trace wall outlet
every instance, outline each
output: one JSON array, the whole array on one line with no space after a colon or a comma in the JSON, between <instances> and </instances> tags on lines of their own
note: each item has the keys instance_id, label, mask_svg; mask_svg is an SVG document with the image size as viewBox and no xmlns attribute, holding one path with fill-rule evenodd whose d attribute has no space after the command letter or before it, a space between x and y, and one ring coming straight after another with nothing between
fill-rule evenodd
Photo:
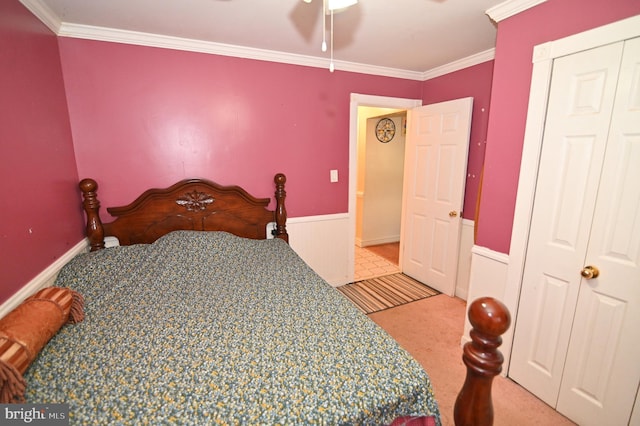
<instances>
[{"instance_id":1,"label":"wall outlet","mask_svg":"<svg viewBox=\"0 0 640 426\"><path fill-rule=\"evenodd\" d=\"M330 170L330 182L333 183L338 182L338 170Z\"/></svg>"}]
</instances>

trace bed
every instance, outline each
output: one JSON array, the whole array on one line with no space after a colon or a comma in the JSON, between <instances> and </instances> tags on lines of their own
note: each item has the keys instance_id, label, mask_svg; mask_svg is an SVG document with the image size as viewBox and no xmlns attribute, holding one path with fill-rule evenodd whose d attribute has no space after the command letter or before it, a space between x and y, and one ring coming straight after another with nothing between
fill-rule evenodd
<instances>
[{"instance_id":1,"label":"bed","mask_svg":"<svg viewBox=\"0 0 640 426\"><path fill-rule=\"evenodd\" d=\"M26 403L68 403L71 424L354 424L363 425L402 424L441 425L439 410L427 373L402 347L312 270L287 244L285 175L275 175L275 208L269 211L270 198L255 198L239 186L224 186L202 179L184 180L168 188L147 190L128 206L106 209L115 219L105 224L101 218L96 182L90 178L80 182L91 252L77 256L61 270L54 286L70 289L84 298L84 321L61 328L42 349L24 375ZM482 325L498 316L479 307L471 323L482 329L472 331L473 344L464 350L465 364L479 367L470 372L456 404L456 423L480 424L492 418L490 395L491 378L500 371L501 355L496 350L505 322ZM119 246L105 248L105 236L118 238Z\"/></svg>"}]
</instances>

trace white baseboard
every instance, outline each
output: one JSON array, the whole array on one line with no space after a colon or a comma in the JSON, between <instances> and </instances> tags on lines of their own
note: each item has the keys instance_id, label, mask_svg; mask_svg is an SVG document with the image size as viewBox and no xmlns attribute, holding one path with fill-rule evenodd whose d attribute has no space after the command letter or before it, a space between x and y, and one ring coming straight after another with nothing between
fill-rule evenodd
<instances>
[{"instance_id":1,"label":"white baseboard","mask_svg":"<svg viewBox=\"0 0 640 426\"><path fill-rule=\"evenodd\" d=\"M52 286L60 270L73 258L79 254L87 251L89 246L86 237L64 254L7 300L0 306L0 319L14 309L28 297L44 287Z\"/></svg>"},{"instance_id":2,"label":"white baseboard","mask_svg":"<svg viewBox=\"0 0 640 426\"><path fill-rule=\"evenodd\" d=\"M400 235L395 235L388 237L380 238L365 240L360 240L360 247L365 247L383 244L394 243L396 243L400 241Z\"/></svg>"}]
</instances>

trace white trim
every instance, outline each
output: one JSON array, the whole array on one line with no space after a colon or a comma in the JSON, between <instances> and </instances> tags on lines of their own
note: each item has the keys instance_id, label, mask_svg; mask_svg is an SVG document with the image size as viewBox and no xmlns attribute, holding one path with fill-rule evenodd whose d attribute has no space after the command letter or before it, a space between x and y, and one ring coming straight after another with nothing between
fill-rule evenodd
<instances>
[{"instance_id":1,"label":"white trim","mask_svg":"<svg viewBox=\"0 0 640 426\"><path fill-rule=\"evenodd\" d=\"M33 14L50 29L53 33L57 35L62 24L60 18L44 3L40 0L20 0L21 3Z\"/></svg>"},{"instance_id":2,"label":"white trim","mask_svg":"<svg viewBox=\"0 0 640 426\"><path fill-rule=\"evenodd\" d=\"M311 216L307 216L292 218L287 218L287 225L292 224L307 223L311 222L328 221L339 220L348 218L348 213L338 213L336 214L331 214Z\"/></svg>"},{"instance_id":3,"label":"white trim","mask_svg":"<svg viewBox=\"0 0 640 426\"><path fill-rule=\"evenodd\" d=\"M22 4L47 26L56 36L161 48L258 60L328 69L330 61L326 58L302 55L240 46L150 33L64 22L41 0L20 0ZM423 81L494 59L496 49L490 49L423 72L414 71L336 60L334 62L336 71L351 72L419 81Z\"/></svg>"},{"instance_id":4,"label":"white trim","mask_svg":"<svg viewBox=\"0 0 640 426\"><path fill-rule=\"evenodd\" d=\"M488 248L481 246L474 245L472 248L472 254L480 256L486 259L507 265L509 262L510 256L506 254L492 250Z\"/></svg>"},{"instance_id":5,"label":"white trim","mask_svg":"<svg viewBox=\"0 0 640 426\"><path fill-rule=\"evenodd\" d=\"M552 61L548 61L544 63L540 62L533 67L531 88L528 107L528 115L525 128L525 136L519 176L519 182L516 199L510 249L510 263L507 270L507 284L502 300L509 310L512 316L512 325L503 337L503 343L506 339L507 343L502 346L509 349L503 352L505 358L504 365L509 366L511 347L517 313L523 272L526 259L526 248L528 240L531 214L532 215L539 162L540 150L542 143L548 96L548 85L551 79Z\"/></svg>"},{"instance_id":6,"label":"white trim","mask_svg":"<svg viewBox=\"0 0 640 426\"><path fill-rule=\"evenodd\" d=\"M373 239L364 240L360 240L360 244L356 241L359 247L367 247L377 245L393 243L398 243L400 240L400 234L384 237Z\"/></svg>"},{"instance_id":7,"label":"white trim","mask_svg":"<svg viewBox=\"0 0 640 426\"><path fill-rule=\"evenodd\" d=\"M19 290L0 306L0 318L4 317L28 297L44 287L52 286L61 268L69 262L73 258L79 254L87 251L89 246L88 240L85 238L79 242Z\"/></svg>"},{"instance_id":8,"label":"white trim","mask_svg":"<svg viewBox=\"0 0 640 426\"><path fill-rule=\"evenodd\" d=\"M495 59L495 49L493 48L467 57L424 72L421 79L425 81L463 69Z\"/></svg>"},{"instance_id":9,"label":"white trim","mask_svg":"<svg viewBox=\"0 0 640 426\"><path fill-rule=\"evenodd\" d=\"M154 47L234 57L328 69L330 61L326 58L302 55L233 45L157 34L62 22L57 36ZM344 71L421 81L423 76L421 72L403 70L399 69L334 60L335 71Z\"/></svg>"},{"instance_id":10,"label":"white trim","mask_svg":"<svg viewBox=\"0 0 640 426\"><path fill-rule=\"evenodd\" d=\"M499 22L547 1L545 0L508 0L489 9L485 13L495 22Z\"/></svg>"},{"instance_id":11,"label":"white trim","mask_svg":"<svg viewBox=\"0 0 640 426\"><path fill-rule=\"evenodd\" d=\"M537 179L540 153L541 152L545 121L549 86L551 81L551 72L554 60L559 57L608 44L640 36L640 15L633 17L554 41L535 46L532 60L533 68L520 171L509 255L510 259L507 275L507 284L504 294L503 301L510 311L514 322L516 317L526 257L526 252ZM512 326L503 336L505 367L509 363L511 346L515 327Z\"/></svg>"},{"instance_id":12,"label":"white trim","mask_svg":"<svg viewBox=\"0 0 640 426\"><path fill-rule=\"evenodd\" d=\"M543 62L582 51L636 37L640 36L640 15L636 15L610 24L599 27L558 40L542 44L534 47L533 63Z\"/></svg>"},{"instance_id":13,"label":"white trim","mask_svg":"<svg viewBox=\"0 0 640 426\"><path fill-rule=\"evenodd\" d=\"M156 34L68 23L62 22L57 34L62 37L76 38L162 48L259 60L320 68L328 68L328 58L301 55L269 50L232 45ZM411 71L399 69L334 60L335 70L421 81L426 80L494 59L495 55L495 49L490 49L424 72Z\"/></svg>"},{"instance_id":14,"label":"white trim","mask_svg":"<svg viewBox=\"0 0 640 426\"><path fill-rule=\"evenodd\" d=\"M350 99L349 136L349 179L348 202L348 220L349 220L347 241L348 247L354 248L348 251L348 259L347 282L353 282L355 274L355 253L356 213L357 177L357 153L358 131L358 107L362 106L386 108L411 109L422 105L422 100L416 99L396 98L352 93Z\"/></svg>"}]
</instances>

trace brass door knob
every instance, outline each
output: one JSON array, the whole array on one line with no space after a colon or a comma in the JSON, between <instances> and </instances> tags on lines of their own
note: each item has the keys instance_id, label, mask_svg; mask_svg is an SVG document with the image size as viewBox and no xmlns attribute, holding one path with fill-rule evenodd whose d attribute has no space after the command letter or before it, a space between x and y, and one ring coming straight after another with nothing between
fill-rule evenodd
<instances>
[{"instance_id":1,"label":"brass door knob","mask_svg":"<svg viewBox=\"0 0 640 426\"><path fill-rule=\"evenodd\" d=\"M457 211L450 211L449 214L450 217L456 217L457 215Z\"/></svg>"},{"instance_id":2,"label":"brass door knob","mask_svg":"<svg viewBox=\"0 0 640 426\"><path fill-rule=\"evenodd\" d=\"M597 267L593 266L585 266L581 271L581 276L586 279L588 279L597 278L599 275L599 271Z\"/></svg>"}]
</instances>

